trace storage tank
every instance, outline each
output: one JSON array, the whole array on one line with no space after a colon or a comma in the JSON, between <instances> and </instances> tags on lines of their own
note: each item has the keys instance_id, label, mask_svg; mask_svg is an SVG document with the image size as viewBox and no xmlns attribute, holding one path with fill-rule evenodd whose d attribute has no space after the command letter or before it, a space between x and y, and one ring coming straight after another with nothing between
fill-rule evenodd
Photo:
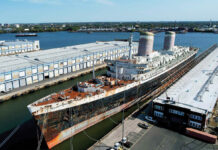
<instances>
[{"instance_id":1,"label":"storage tank","mask_svg":"<svg viewBox=\"0 0 218 150\"><path fill-rule=\"evenodd\" d=\"M175 39L175 34L176 36L175 32L170 31L166 31L168 32L165 32L164 47L164 50L169 50L173 48L174 47Z\"/></svg>"},{"instance_id":2,"label":"storage tank","mask_svg":"<svg viewBox=\"0 0 218 150\"><path fill-rule=\"evenodd\" d=\"M138 51L138 56L143 56L150 55L153 51L153 50L154 34L151 32L144 32L140 34L140 37Z\"/></svg>"}]
</instances>

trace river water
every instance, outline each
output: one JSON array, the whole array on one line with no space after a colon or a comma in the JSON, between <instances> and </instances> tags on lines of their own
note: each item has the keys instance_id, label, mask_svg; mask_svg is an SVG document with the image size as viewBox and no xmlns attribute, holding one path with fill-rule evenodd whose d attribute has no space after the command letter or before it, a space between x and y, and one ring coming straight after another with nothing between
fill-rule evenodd
<instances>
[{"instance_id":1,"label":"river water","mask_svg":"<svg viewBox=\"0 0 218 150\"><path fill-rule=\"evenodd\" d=\"M27 149L36 149L36 128L34 125L31 115L27 109L27 105L47 95L70 87L78 81L85 80L91 78L91 74L89 74L84 76L70 80L60 84L37 91L33 93L22 96L19 97L0 104L0 134L5 135L12 129L18 125L25 124L23 128L19 130L17 137L23 136L23 140L22 138L18 140L14 137L13 141L20 141L18 142L13 142L9 141L7 144L6 149L12 149L16 148ZM32 37L18 38L21 39L36 40L40 40L41 50L48 50L52 48L62 47L67 46L88 43L98 41L108 41L116 39L125 39L129 37L130 33L124 32L111 32L107 33L101 32L89 34L85 33L53 32L51 33L43 32L45 33L38 33L38 37ZM109 131L116 125L113 121L118 122L121 116L120 114L116 114L112 119L108 119L86 130L87 133L90 137L83 133L78 134L74 136L73 141L74 149L85 149L94 143L94 139L97 139L101 137ZM203 52L213 44L218 43L218 34L208 33L188 33L184 34L176 34L176 45L188 46L192 46L200 48L199 53ZM155 35L154 48L156 50L163 48L164 33L159 33ZM70 149L69 139L55 147L54 149L58 150L66 149L64 150ZM17 39L14 34L0 34L0 40L13 40ZM139 34L134 32L134 40L139 40ZM98 75L105 73L105 69L98 71L95 73ZM47 149L45 144L43 141L42 148ZM131 113L133 109L130 109L127 113Z\"/></svg>"}]
</instances>

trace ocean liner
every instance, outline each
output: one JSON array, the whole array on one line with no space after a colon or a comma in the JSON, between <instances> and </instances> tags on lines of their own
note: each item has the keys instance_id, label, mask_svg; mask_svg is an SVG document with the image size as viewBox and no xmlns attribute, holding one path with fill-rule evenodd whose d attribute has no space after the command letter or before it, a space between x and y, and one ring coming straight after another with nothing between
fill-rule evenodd
<instances>
[{"instance_id":1,"label":"ocean liner","mask_svg":"<svg viewBox=\"0 0 218 150\"><path fill-rule=\"evenodd\" d=\"M174 46L175 38L175 32L167 32L165 35L164 50L153 51L153 47L154 35L150 32L144 32L140 37L138 51L138 55L132 55L132 36L129 40L129 52L128 56L122 56L117 60L105 60L108 68L107 75L95 77L93 68L93 78L87 81L78 83L71 88L47 96L29 105L28 108L31 113L34 117L43 134L49 148L51 148L74 135L99 122L119 112L123 109L129 108L140 100L140 98L147 94L147 93L156 89L162 85L164 81L168 79L171 74L180 72L189 63L193 60L198 50L197 48Z\"/></svg>"}]
</instances>

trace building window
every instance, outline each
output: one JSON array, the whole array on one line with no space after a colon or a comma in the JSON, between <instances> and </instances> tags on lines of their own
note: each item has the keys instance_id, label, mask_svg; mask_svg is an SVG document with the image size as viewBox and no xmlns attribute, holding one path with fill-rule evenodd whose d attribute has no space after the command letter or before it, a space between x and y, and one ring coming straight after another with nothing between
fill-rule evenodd
<instances>
[{"instance_id":1,"label":"building window","mask_svg":"<svg viewBox=\"0 0 218 150\"><path fill-rule=\"evenodd\" d=\"M184 116L184 112L172 109L169 109L169 113L175 114L180 116Z\"/></svg>"},{"instance_id":2,"label":"building window","mask_svg":"<svg viewBox=\"0 0 218 150\"><path fill-rule=\"evenodd\" d=\"M192 119L193 119L197 120L202 121L202 117L197 115L191 114L188 116Z\"/></svg>"},{"instance_id":3,"label":"building window","mask_svg":"<svg viewBox=\"0 0 218 150\"><path fill-rule=\"evenodd\" d=\"M154 108L158 110L163 110L163 106L158 105L154 105Z\"/></svg>"},{"instance_id":4,"label":"building window","mask_svg":"<svg viewBox=\"0 0 218 150\"><path fill-rule=\"evenodd\" d=\"M189 123L190 126L196 128L200 129L201 127L201 123L200 123L193 121L190 120Z\"/></svg>"},{"instance_id":5,"label":"building window","mask_svg":"<svg viewBox=\"0 0 218 150\"><path fill-rule=\"evenodd\" d=\"M163 118L163 113L158 111L154 111L154 116L161 118Z\"/></svg>"}]
</instances>

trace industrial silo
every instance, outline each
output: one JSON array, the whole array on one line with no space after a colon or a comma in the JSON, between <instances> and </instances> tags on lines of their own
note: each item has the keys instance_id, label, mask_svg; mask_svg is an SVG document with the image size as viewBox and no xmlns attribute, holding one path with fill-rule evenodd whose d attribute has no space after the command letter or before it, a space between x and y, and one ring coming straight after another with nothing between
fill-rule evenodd
<instances>
[{"instance_id":1,"label":"industrial silo","mask_svg":"<svg viewBox=\"0 0 218 150\"><path fill-rule=\"evenodd\" d=\"M144 32L140 34L140 37L138 51L138 56L143 56L150 55L153 51L153 50L154 34L151 32Z\"/></svg>"},{"instance_id":2,"label":"industrial silo","mask_svg":"<svg viewBox=\"0 0 218 150\"><path fill-rule=\"evenodd\" d=\"M175 34L176 36L175 32L170 31L166 31L168 32L165 32L164 47L164 50L169 50L173 48L174 47L175 39Z\"/></svg>"}]
</instances>

